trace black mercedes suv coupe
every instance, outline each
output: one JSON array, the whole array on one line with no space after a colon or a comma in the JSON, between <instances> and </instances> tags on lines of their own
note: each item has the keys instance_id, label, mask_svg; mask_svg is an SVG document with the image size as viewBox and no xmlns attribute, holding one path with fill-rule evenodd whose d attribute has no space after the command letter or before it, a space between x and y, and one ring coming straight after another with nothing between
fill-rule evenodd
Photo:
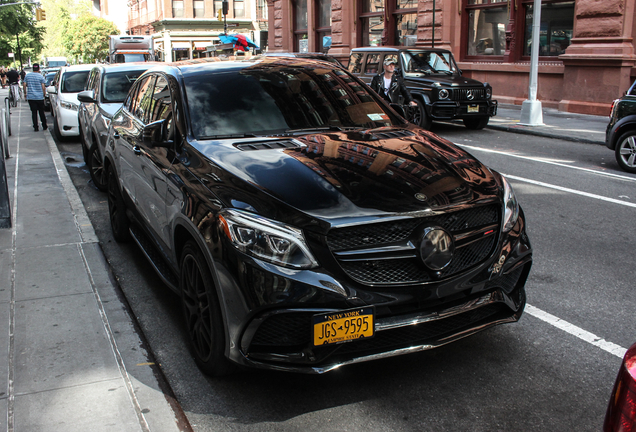
<instances>
[{"instance_id":1,"label":"black mercedes suv coupe","mask_svg":"<svg viewBox=\"0 0 636 432\"><path fill-rule=\"evenodd\" d=\"M348 71L326 62L294 58L262 57L256 60L214 62L205 60L166 64L149 70L138 78L111 122L104 160L111 226L116 241L135 240L168 286L179 294L194 357L202 371L216 376L232 371L236 365L321 374L344 365L437 347L500 324L518 321L526 302L524 287L531 266L532 252L525 228L524 215L507 180L452 143L406 121Z\"/></svg>"}]
</instances>

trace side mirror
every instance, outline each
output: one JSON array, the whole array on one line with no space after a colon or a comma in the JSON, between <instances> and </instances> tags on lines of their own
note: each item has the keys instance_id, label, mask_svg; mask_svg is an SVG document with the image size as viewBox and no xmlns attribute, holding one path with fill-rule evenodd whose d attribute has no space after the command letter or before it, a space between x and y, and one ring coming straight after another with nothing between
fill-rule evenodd
<instances>
[{"instance_id":1,"label":"side mirror","mask_svg":"<svg viewBox=\"0 0 636 432\"><path fill-rule=\"evenodd\" d=\"M46 88L48 94L57 94L57 91L55 86L53 85L50 86Z\"/></svg>"},{"instance_id":2,"label":"side mirror","mask_svg":"<svg viewBox=\"0 0 636 432\"><path fill-rule=\"evenodd\" d=\"M142 133L143 142L151 147L158 147L169 148L173 146L174 142L171 140L165 140L163 135L164 125L165 120L162 119L148 124L143 128Z\"/></svg>"},{"instance_id":3,"label":"side mirror","mask_svg":"<svg viewBox=\"0 0 636 432\"><path fill-rule=\"evenodd\" d=\"M393 110L403 117L406 118L406 115L403 106L399 104L391 103L390 105Z\"/></svg>"},{"instance_id":4,"label":"side mirror","mask_svg":"<svg viewBox=\"0 0 636 432\"><path fill-rule=\"evenodd\" d=\"M94 92L93 90L86 90L81 92L77 94L78 101L86 103L96 103Z\"/></svg>"}]
</instances>

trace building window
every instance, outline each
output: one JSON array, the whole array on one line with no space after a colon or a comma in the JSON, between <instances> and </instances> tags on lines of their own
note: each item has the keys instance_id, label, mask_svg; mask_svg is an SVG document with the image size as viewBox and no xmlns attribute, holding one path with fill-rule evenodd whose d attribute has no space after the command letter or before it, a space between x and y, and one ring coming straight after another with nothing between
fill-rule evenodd
<instances>
[{"instance_id":1,"label":"building window","mask_svg":"<svg viewBox=\"0 0 636 432\"><path fill-rule=\"evenodd\" d=\"M382 36L384 29L384 17L385 9L383 0L362 0L361 5L360 17L361 23L361 33L362 46L378 46L382 45Z\"/></svg>"},{"instance_id":2,"label":"building window","mask_svg":"<svg viewBox=\"0 0 636 432\"><path fill-rule=\"evenodd\" d=\"M298 0L295 5L294 18L294 51L299 52L308 52L307 23L308 25L307 14L307 0Z\"/></svg>"},{"instance_id":3,"label":"building window","mask_svg":"<svg viewBox=\"0 0 636 432\"><path fill-rule=\"evenodd\" d=\"M184 1L182 0L172 0L172 14L173 18L179 18L184 17Z\"/></svg>"},{"instance_id":4,"label":"building window","mask_svg":"<svg viewBox=\"0 0 636 432\"><path fill-rule=\"evenodd\" d=\"M557 56L564 53L566 48L570 45L573 33L574 1L561 3L542 4L541 13L539 56ZM523 56L531 56L532 37L533 13L534 4L525 4L525 18L524 50Z\"/></svg>"},{"instance_id":5,"label":"building window","mask_svg":"<svg viewBox=\"0 0 636 432\"><path fill-rule=\"evenodd\" d=\"M315 4L316 6L316 15L317 19L316 28L317 52L327 52L331 46L331 0L316 0Z\"/></svg>"},{"instance_id":6,"label":"building window","mask_svg":"<svg viewBox=\"0 0 636 432\"><path fill-rule=\"evenodd\" d=\"M245 13L244 2L243 0L234 0L234 18L240 18L245 17Z\"/></svg>"},{"instance_id":7,"label":"building window","mask_svg":"<svg viewBox=\"0 0 636 432\"><path fill-rule=\"evenodd\" d=\"M401 46L415 46L417 39L417 13L410 13L408 14L400 14L396 15L396 36L397 44Z\"/></svg>"},{"instance_id":8,"label":"building window","mask_svg":"<svg viewBox=\"0 0 636 432\"><path fill-rule=\"evenodd\" d=\"M215 0L213 3L215 17L218 16L218 11L221 10L222 10L222 1L217 1Z\"/></svg>"},{"instance_id":9,"label":"building window","mask_svg":"<svg viewBox=\"0 0 636 432\"><path fill-rule=\"evenodd\" d=\"M467 56L488 55L492 55L503 56L506 48L506 26L509 20L509 10L506 0L469 0L469 5L476 5L467 11L468 19L468 45Z\"/></svg>"},{"instance_id":10,"label":"building window","mask_svg":"<svg viewBox=\"0 0 636 432\"><path fill-rule=\"evenodd\" d=\"M193 1L194 11L194 18L203 18L205 14L204 1L205 0L195 0Z\"/></svg>"},{"instance_id":11,"label":"building window","mask_svg":"<svg viewBox=\"0 0 636 432\"><path fill-rule=\"evenodd\" d=\"M464 29L466 47L464 52L466 57L498 57L502 59L506 56L506 61L526 60L530 56L532 42L533 0L518 0L512 3L505 0L465 0ZM542 0L540 34L540 44L539 55L545 57L555 57L564 53L570 42L573 34L574 6L575 2L571 0ZM507 30L511 40L508 53L506 51L506 42Z\"/></svg>"}]
</instances>

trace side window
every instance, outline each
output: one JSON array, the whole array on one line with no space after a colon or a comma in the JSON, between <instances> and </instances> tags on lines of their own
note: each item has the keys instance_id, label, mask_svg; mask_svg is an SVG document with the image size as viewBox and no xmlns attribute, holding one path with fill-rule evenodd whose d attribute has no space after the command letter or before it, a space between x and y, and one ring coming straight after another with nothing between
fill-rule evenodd
<instances>
[{"instance_id":1,"label":"side window","mask_svg":"<svg viewBox=\"0 0 636 432\"><path fill-rule=\"evenodd\" d=\"M360 73L361 71L363 53L352 53L349 60L348 68L349 72L354 73Z\"/></svg>"},{"instance_id":2,"label":"side window","mask_svg":"<svg viewBox=\"0 0 636 432\"><path fill-rule=\"evenodd\" d=\"M85 90L95 90L95 88L94 84L96 80L97 73L97 69L93 69L89 74L89 76L85 86Z\"/></svg>"},{"instance_id":3,"label":"side window","mask_svg":"<svg viewBox=\"0 0 636 432\"><path fill-rule=\"evenodd\" d=\"M151 105L153 93L153 84L155 80L155 75L150 75L139 87L138 93L135 99L135 108L133 112L134 116L141 120L144 124L148 123L149 115L151 111Z\"/></svg>"},{"instance_id":4,"label":"side window","mask_svg":"<svg viewBox=\"0 0 636 432\"><path fill-rule=\"evenodd\" d=\"M368 54L366 59L365 70L365 74L375 74L379 72L379 62L380 54Z\"/></svg>"},{"instance_id":5,"label":"side window","mask_svg":"<svg viewBox=\"0 0 636 432\"><path fill-rule=\"evenodd\" d=\"M152 107L152 113L150 118L150 122L166 119L172 110L171 105L171 100L170 91L167 79L161 75L157 77L154 89L151 107Z\"/></svg>"},{"instance_id":6,"label":"side window","mask_svg":"<svg viewBox=\"0 0 636 432\"><path fill-rule=\"evenodd\" d=\"M147 82L148 78L147 76L144 80L138 81L131 91L130 91L126 102L125 103L126 107L131 114L135 113L137 102L137 96L139 92L139 88L140 88Z\"/></svg>"}]
</instances>

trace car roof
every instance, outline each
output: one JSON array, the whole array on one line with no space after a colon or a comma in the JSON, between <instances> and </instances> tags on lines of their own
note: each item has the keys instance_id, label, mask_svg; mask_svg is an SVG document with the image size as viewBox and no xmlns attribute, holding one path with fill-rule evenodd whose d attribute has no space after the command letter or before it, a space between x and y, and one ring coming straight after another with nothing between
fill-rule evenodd
<instances>
[{"instance_id":1,"label":"car roof","mask_svg":"<svg viewBox=\"0 0 636 432\"><path fill-rule=\"evenodd\" d=\"M447 52L450 50L442 48L421 47L413 46L409 47L399 46L383 46L381 47L360 47L354 48L350 51L355 52L363 51L366 52L397 52L410 50L417 51L428 51Z\"/></svg>"},{"instance_id":2,"label":"car roof","mask_svg":"<svg viewBox=\"0 0 636 432\"><path fill-rule=\"evenodd\" d=\"M60 69L61 73L67 72L80 71L88 71L92 69L95 65L96 64L82 64L80 65L76 65L61 67Z\"/></svg>"},{"instance_id":3,"label":"car roof","mask_svg":"<svg viewBox=\"0 0 636 432\"><path fill-rule=\"evenodd\" d=\"M161 62L131 62L127 63L104 64L94 65L94 69L102 69L106 73L128 71L133 71L144 70L149 69L157 65L163 64Z\"/></svg>"}]
</instances>

